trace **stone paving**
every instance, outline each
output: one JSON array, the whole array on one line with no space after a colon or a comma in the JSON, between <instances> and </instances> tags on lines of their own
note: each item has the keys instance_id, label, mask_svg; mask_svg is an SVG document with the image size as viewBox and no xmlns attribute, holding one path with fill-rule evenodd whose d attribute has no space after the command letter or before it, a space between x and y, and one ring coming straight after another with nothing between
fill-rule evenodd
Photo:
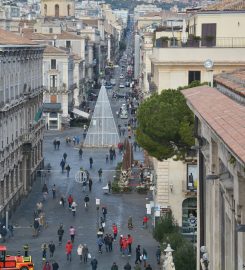
<instances>
[{"instance_id":1,"label":"stone paving","mask_svg":"<svg viewBox=\"0 0 245 270\"><path fill-rule=\"evenodd\" d=\"M115 165L121 160L121 156L117 152L117 160L111 164L107 164L105 159L108 149L84 149L83 159L79 159L78 148L72 144L68 145L65 142L66 135L72 137L76 135L82 137L82 128L72 128L63 132L46 131L44 142L44 150L45 164L51 163L52 169L49 177L38 177L29 196L23 200L20 206L15 213L11 221L16 227L13 238L9 239L6 245L11 253L16 254L26 242L30 247L30 252L35 263L35 269L42 270L42 255L41 244L48 243L52 240L56 246L54 258L59 264L61 269L91 269L90 260L87 265L80 263L76 250L78 245L86 243L92 256L97 257L99 270L110 270L111 266L114 261L119 265L119 269L122 269L128 260L132 266L134 266L136 245L140 244L142 248L144 247L148 253L148 260L153 269L159 269L156 263L155 253L157 245L156 241L152 238L152 229L150 225L148 229L142 228L142 220L146 210L145 205L150 199L147 195L141 195L134 192L127 194L111 194L107 195L103 194L102 187L106 185L108 180L113 180ZM133 236L134 240L133 245L133 252L131 257L122 257L119 250L119 244L118 240L113 243L113 253L106 253L104 248L102 255L98 253L96 241L97 225L97 219L102 216L101 209L97 213L95 202L96 197L101 199L101 206L106 204L108 211L105 232L112 233L112 223L117 223L119 230L119 234L127 235L129 233ZM48 227L43 230L37 238L32 238L32 229L33 213L36 203L40 201L42 197L41 190L44 182L48 184L49 192L48 198L44 205L44 209L47 217ZM89 195L90 199L90 204L87 212L84 208L83 199L85 195L80 184L75 181L75 175L81 166L89 171L93 180L93 186L92 191ZM67 262L65 254L65 243L69 238L68 230L71 225L76 228L76 235L72 257L72 262ZM60 196L63 195L67 196L71 193L78 205L76 215L74 218L67 205L63 208L59 203ZM61 173L60 162L65 151L67 154L67 161L71 168L70 176L67 178L66 173ZM57 228L61 222L64 226L65 232L62 246L58 246ZM59 150L54 150L53 141L58 136L62 142ZM134 229L129 231L127 227L127 221L129 216L133 217ZM135 159L143 161L143 151L134 152ZM57 199L52 199L51 188L54 183L56 186ZM103 178L101 183L98 179L98 173L99 168L103 168ZM89 157L92 156L94 161L93 168L89 170ZM112 104L114 113L118 105L117 101ZM121 123L121 119L117 119L118 123Z\"/></svg>"}]
</instances>

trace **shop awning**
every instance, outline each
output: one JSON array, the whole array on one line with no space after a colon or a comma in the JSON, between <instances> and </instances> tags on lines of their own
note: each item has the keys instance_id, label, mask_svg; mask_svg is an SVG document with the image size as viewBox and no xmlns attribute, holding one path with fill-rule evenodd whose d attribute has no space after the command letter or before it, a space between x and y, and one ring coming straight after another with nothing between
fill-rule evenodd
<instances>
[{"instance_id":1,"label":"shop awning","mask_svg":"<svg viewBox=\"0 0 245 270\"><path fill-rule=\"evenodd\" d=\"M72 112L75 114L76 114L84 118L88 119L89 118L89 114L76 108L74 108Z\"/></svg>"},{"instance_id":2,"label":"shop awning","mask_svg":"<svg viewBox=\"0 0 245 270\"><path fill-rule=\"evenodd\" d=\"M43 110L43 108L39 108L36 114L35 113L34 121L37 122L41 119Z\"/></svg>"}]
</instances>

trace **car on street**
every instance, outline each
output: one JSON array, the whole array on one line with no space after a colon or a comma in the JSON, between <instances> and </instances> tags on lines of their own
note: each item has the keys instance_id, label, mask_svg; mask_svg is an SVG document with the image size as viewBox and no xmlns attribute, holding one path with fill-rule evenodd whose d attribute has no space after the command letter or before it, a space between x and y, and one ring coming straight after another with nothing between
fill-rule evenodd
<instances>
[{"instance_id":1,"label":"car on street","mask_svg":"<svg viewBox=\"0 0 245 270\"><path fill-rule=\"evenodd\" d=\"M123 83L120 83L119 86L119 88L124 88L125 87Z\"/></svg>"},{"instance_id":2,"label":"car on street","mask_svg":"<svg viewBox=\"0 0 245 270\"><path fill-rule=\"evenodd\" d=\"M124 75L122 74L120 74L120 79L124 79Z\"/></svg>"},{"instance_id":3,"label":"car on street","mask_svg":"<svg viewBox=\"0 0 245 270\"><path fill-rule=\"evenodd\" d=\"M125 82L125 87L130 87L130 82L128 81Z\"/></svg>"}]
</instances>

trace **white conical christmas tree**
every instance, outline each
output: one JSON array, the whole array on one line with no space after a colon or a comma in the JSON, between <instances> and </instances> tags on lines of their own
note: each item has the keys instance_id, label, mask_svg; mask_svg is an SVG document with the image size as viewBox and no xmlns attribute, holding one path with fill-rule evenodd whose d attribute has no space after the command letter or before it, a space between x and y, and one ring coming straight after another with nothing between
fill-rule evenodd
<instances>
[{"instance_id":1,"label":"white conical christmas tree","mask_svg":"<svg viewBox=\"0 0 245 270\"><path fill-rule=\"evenodd\" d=\"M105 86L102 84L93 114L90 124L83 146L86 147L104 147L117 146L120 140L115 122L108 97Z\"/></svg>"}]
</instances>

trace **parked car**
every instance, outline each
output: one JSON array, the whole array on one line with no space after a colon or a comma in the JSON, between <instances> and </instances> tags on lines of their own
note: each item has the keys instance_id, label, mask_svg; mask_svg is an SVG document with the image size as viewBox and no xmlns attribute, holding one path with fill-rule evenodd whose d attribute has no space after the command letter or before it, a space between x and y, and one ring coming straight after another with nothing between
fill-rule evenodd
<instances>
[{"instance_id":1,"label":"parked car","mask_svg":"<svg viewBox=\"0 0 245 270\"><path fill-rule=\"evenodd\" d=\"M120 83L119 86L119 88L124 88L125 87L123 83Z\"/></svg>"},{"instance_id":2,"label":"parked car","mask_svg":"<svg viewBox=\"0 0 245 270\"><path fill-rule=\"evenodd\" d=\"M120 74L120 79L124 79L124 75L122 74Z\"/></svg>"}]
</instances>

